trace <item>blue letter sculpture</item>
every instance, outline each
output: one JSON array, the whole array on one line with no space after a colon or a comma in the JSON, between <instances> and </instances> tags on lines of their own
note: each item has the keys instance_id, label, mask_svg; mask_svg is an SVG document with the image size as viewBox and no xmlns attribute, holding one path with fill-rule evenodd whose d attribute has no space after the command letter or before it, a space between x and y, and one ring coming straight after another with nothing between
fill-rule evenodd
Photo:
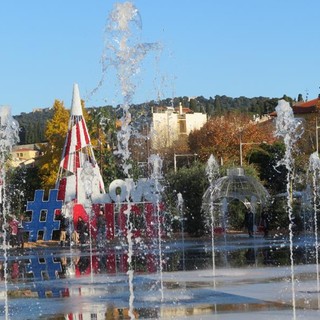
<instances>
[{"instance_id":1,"label":"blue letter sculpture","mask_svg":"<svg viewBox=\"0 0 320 320\"><path fill-rule=\"evenodd\" d=\"M55 219L55 210L58 210L62 208L62 200L57 200L58 190L50 190L49 195L48 201L43 201L44 190L36 190L35 193L34 201L28 201L26 209L28 211L32 211L32 216L31 221L25 222L23 224L24 230L29 232L29 241L37 241L39 231L43 231L43 240L47 241L52 240L53 230L60 230L60 221ZM46 211L46 217L42 222L40 219L42 211Z\"/></svg>"},{"instance_id":2,"label":"blue letter sculpture","mask_svg":"<svg viewBox=\"0 0 320 320\"><path fill-rule=\"evenodd\" d=\"M51 292L53 297L61 297L60 293L61 289L53 286L50 280L56 280L58 272L62 272L61 263L62 262L54 261L53 257L46 257L32 256L26 264L25 267L26 273L32 274L33 278L35 282L33 288L32 286L32 291L37 291L39 298L46 298L46 292Z\"/></svg>"}]
</instances>

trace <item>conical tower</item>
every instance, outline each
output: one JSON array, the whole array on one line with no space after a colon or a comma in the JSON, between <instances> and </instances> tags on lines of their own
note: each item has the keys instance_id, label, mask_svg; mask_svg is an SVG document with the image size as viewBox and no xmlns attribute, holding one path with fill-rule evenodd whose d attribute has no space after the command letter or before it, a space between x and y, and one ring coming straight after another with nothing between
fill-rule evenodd
<instances>
[{"instance_id":1,"label":"conical tower","mask_svg":"<svg viewBox=\"0 0 320 320\"><path fill-rule=\"evenodd\" d=\"M65 204L70 202L84 204L88 197L88 184L90 184L89 189L90 200L94 203L94 200L99 198L101 194L105 193L104 185L100 171L93 152L90 138L82 110L81 102L78 85L74 83L70 118L65 142L56 183L56 187L59 191L58 195L58 199L63 200Z\"/></svg>"}]
</instances>

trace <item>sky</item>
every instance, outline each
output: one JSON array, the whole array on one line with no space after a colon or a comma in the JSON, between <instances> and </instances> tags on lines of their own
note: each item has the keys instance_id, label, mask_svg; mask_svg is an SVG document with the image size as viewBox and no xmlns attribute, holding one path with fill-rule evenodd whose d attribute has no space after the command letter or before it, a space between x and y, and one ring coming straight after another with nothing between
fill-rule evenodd
<instances>
[{"instance_id":1,"label":"sky","mask_svg":"<svg viewBox=\"0 0 320 320\"><path fill-rule=\"evenodd\" d=\"M137 103L180 96L202 96L209 98L218 95L256 97L280 98L285 94L296 99L299 93L309 100L318 97L320 82L320 1L315 0L148 0L131 0L139 13L142 28L138 30L139 35L133 34L143 44L150 43L158 45L156 49L148 51L142 61L135 67L137 74L134 78L136 82L130 102ZM100 0L1 0L0 21L0 105L10 105L13 116L39 108L51 107L56 99L63 101L66 107L70 109L73 83L79 84L80 94L87 107L123 104L123 95L119 89L119 81L112 66L104 69L106 39L111 36L105 31L110 15L115 5L126 1Z\"/></svg>"}]
</instances>

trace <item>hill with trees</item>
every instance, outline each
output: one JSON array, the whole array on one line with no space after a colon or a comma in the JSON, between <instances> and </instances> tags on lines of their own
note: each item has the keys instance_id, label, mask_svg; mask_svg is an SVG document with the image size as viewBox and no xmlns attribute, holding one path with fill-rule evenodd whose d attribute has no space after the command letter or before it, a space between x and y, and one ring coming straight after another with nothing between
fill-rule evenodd
<instances>
[{"instance_id":1,"label":"hill with trees","mask_svg":"<svg viewBox=\"0 0 320 320\"><path fill-rule=\"evenodd\" d=\"M157 101L152 101L140 104L132 105L130 111L132 114L133 126L137 128L143 124L151 121L151 107L158 106L169 106L178 107L181 101L184 108L189 108L195 112L201 112L206 113L211 116L227 111L238 110L242 112L247 112L260 115L267 114L274 111L279 99L284 99L292 103L293 100L286 96L279 98L255 97L251 98L243 97L233 98L223 95L221 96L217 95L213 98L206 98L202 96L196 97L183 97L169 98ZM52 119L54 112L52 107L28 113L22 113L13 117L18 121L20 128L20 144L28 144L46 142L45 133L47 121ZM120 105L114 108L111 106L101 106L96 108L94 107L87 108L88 114L92 110L108 109L108 113L119 119L121 116L121 110Z\"/></svg>"}]
</instances>

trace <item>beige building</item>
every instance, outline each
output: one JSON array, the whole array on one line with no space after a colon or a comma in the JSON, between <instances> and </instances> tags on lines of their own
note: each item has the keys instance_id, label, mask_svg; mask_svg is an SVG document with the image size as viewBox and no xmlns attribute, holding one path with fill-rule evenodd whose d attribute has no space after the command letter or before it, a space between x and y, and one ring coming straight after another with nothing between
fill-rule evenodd
<instances>
[{"instance_id":1,"label":"beige building","mask_svg":"<svg viewBox=\"0 0 320 320\"><path fill-rule=\"evenodd\" d=\"M178 140L181 135L189 135L192 130L199 129L207 122L207 115L203 113L198 113L188 108L183 108L180 102L179 108L167 107L161 107L153 108L152 113L152 127L153 132L151 140L153 149L160 149L166 147L170 147L174 141Z\"/></svg>"},{"instance_id":2,"label":"beige building","mask_svg":"<svg viewBox=\"0 0 320 320\"><path fill-rule=\"evenodd\" d=\"M22 165L27 166L33 166L34 163L36 158L40 156L40 152L36 145L34 144L30 144L28 145L17 145L12 148L11 154L11 158L10 163L12 167L17 167Z\"/></svg>"}]
</instances>

